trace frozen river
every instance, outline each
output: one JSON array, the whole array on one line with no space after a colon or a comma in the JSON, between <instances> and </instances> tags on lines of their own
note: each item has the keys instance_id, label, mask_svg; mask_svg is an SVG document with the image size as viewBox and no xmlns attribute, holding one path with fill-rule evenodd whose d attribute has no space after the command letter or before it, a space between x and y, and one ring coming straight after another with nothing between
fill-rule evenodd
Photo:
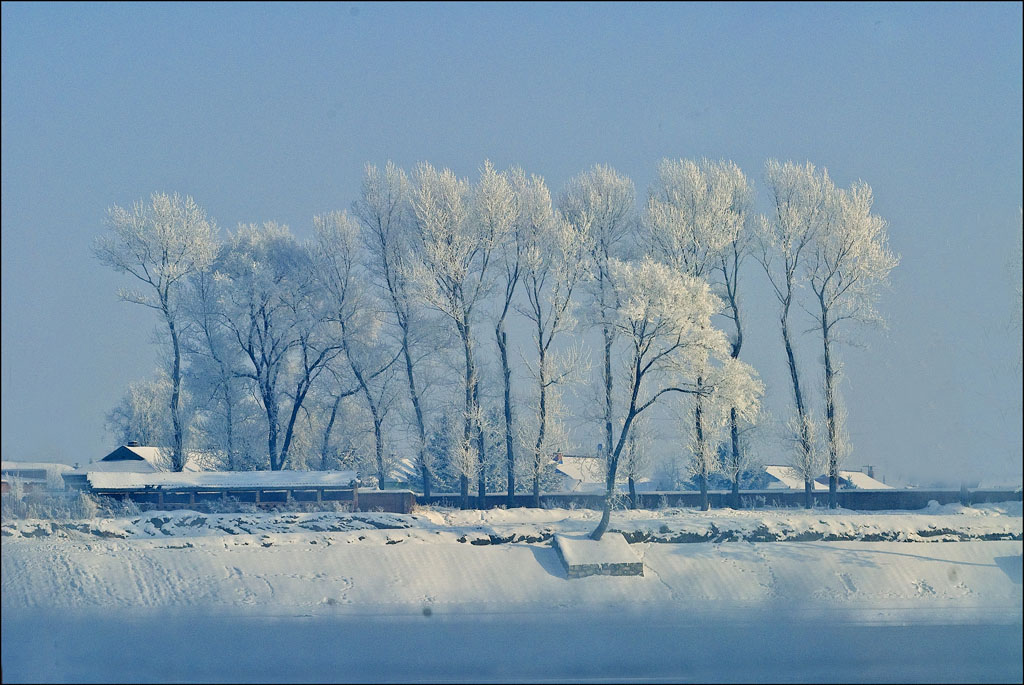
<instances>
[{"instance_id":1,"label":"frozen river","mask_svg":"<svg viewBox=\"0 0 1024 685\"><path fill-rule=\"evenodd\" d=\"M912 623L875 622L845 615L811 615L785 611L725 612L724 616L561 610L553 607L550 612L363 615L356 613L305 616L207 615L196 613L75 613L71 615L3 611L3 682L343 682L504 681L827 682L1022 682L1022 627L1020 621L998 624L922 622Z\"/></svg>"}]
</instances>

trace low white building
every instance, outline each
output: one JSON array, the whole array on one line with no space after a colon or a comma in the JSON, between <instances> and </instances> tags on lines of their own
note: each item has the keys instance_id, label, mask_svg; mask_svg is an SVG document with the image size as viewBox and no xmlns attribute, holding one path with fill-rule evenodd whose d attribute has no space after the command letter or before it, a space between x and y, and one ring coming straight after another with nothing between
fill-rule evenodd
<instances>
[{"instance_id":1,"label":"low white building","mask_svg":"<svg viewBox=\"0 0 1024 685\"><path fill-rule=\"evenodd\" d=\"M574 455L558 453L554 455L556 480L557 484L553 492L589 494L603 494L606 490L606 465L603 457L586 455ZM643 476L635 481L637 491L642 492L655 491L654 482ZM624 493L627 489L625 477L620 468L617 478L616 490Z\"/></svg>"},{"instance_id":2,"label":"low white building","mask_svg":"<svg viewBox=\"0 0 1024 685\"><path fill-rule=\"evenodd\" d=\"M763 468L770 478L765 489L804 490L804 480L794 467L783 465L767 465ZM815 491L823 490L828 491L827 484L823 485L816 481L812 481L812 486Z\"/></svg>"},{"instance_id":3,"label":"low white building","mask_svg":"<svg viewBox=\"0 0 1024 685\"><path fill-rule=\"evenodd\" d=\"M766 489L804 490L804 480L794 467L785 465L767 465L763 468L770 478ZM838 474L839 478L838 488L843 489L893 489L892 487L860 471L839 470ZM827 474L817 476L812 482L812 487L815 492L823 491L827 492L829 488Z\"/></svg>"},{"instance_id":4,"label":"low white building","mask_svg":"<svg viewBox=\"0 0 1024 685\"><path fill-rule=\"evenodd\" d=\"M260 506L274 506L293 503L305 503L321 505L325 502L345 502L354 510L358 507L358 479L355 471L302 471L283 470L279 471L132 472L128 471L90 471L86 476L86 489L93 494L162 507L193 507L197 505L219 506L229 498Z\"/></svg>"},{"instance_id":5,"label":"low white building","mask_svg":"<svg viewBox=\"0 0 1024 685\"><path fill-rule=\"evenodd\" d=\"M872 477L872 475L857 471L838 470L839 483L838 486L841 489L867 489L871 490L884 489L894 489L894 488ZM828 475L818 476L816 480L823 483L827 490L828 484Z\"/></svg>"},{"instance_id":6,"label":"low white building","mask_svg":"<svg viewBox=\"0 0 1024 685\"><path fill-rule=\"evenodd\" d=\"M83 489L87 487L86 474L104 472L143 473L152 473L170 471L171 464L169 448L141 446L136 443L129 443L119 447L101 459L67 472L63 474L65 485L72 488ZM189 472L197 472L205 470L204 463L209 456L206 452L196 451L187 451L184 471Z\"/></svg>"}]
</instances>

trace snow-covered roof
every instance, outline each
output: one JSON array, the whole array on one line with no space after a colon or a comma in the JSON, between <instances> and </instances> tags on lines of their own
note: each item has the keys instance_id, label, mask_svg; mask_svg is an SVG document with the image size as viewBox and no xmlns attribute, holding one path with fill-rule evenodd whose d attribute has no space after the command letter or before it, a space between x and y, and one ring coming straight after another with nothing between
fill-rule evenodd
<instances>
[{"instance_id":1,"label":"snow-covered roof","mask_svg":"<svg viewBox=\"0 0 1024 685\"><path fill-rule=\"evenodd\" d=\"M768 483L768 489L778 489L782 488L800 490L804 489L804 480L792 466L776 465L768 465L764 467L766 472L778 481L778 483ZM887 485L859 471L851 471L839 470L839 478L847 481L854 487L858 489L893 489L892 486ZM818 491L828 490L828 474L817 476L813 481L813 490Z\"/></svg>"},{"instance_id":2,"label":"snow-covered roof","mask_svg":"<svg viewBox=\"0 0 1024 685\"><path fill-rule=\"evenodd\" d=\"M123 450L136 455L143 460L153 465L156 470L166 470L170 464L171 449L167 447L125 445L112 452L100 461L125 461L125 455ZM203 471L201 464L210 458L209 451L185 449L185 471Z\"/></svg>"},{"instance_id":3,"label":"snow-covered roof","mask_svg":"<svg viewBox=\"0 0 1024 685\"><path fill-rule=\"evenodd\" d=\"M800 490L804 490L804 479L792 466L776 465L766 465L764 468L767 473L778 481L778 483L768 483L768 489L778 489L782 488ZM816 481L812 481L814 490L828 490L827 486Z\"/></svg>"},{"instance_id":4,"label":"snow-covered roof","mask_svg":"<svg viewBox=\"0 0 1024 685\"><path fill-rule=\"evenodd\" d=\"M397 460L391 471L391 476L398 480L407 481L413 480L420 476L419 471L413 459L406 457Z\"/></svg>"},{"instance_id":5,"label":"snow-covered roof","mask_svg":"<svg viewBox=\"0 0 1024 685\"><path fill-rule=\"evenodd\" d=\"M556 467L556 471L582 483L604 483L604 465L603 460L596 458L563 456L561 461Z\"/></svg>"},{"instance_id":6,"label":"snow-covered roof","mask_svg":"<svg viewBox=\"0 0 1024 685\"><path fill-rule=\"evenodd\" d=\"M144 460L154 465L159 464L164 460L169 457L169 451L159 447L149 446L143 446L127 445L123 448L137 455ZM117 460L118 450L104 457L103 461Z\"/></svg>"},{"instance_id":7,"label":"snow-covered roof","mask_svg":"<svg viewBox=\"0 0 1024 685\"><path fill-rule=\"evenodd\" d=\"M860 471L845 471L841 470L838 472L840 477L849 481L852 485L858 489L893 489L893 487L875 479Z\"/></svg>"},{"instance_id":8,"label":"snow-covered roof","mask_svg":"<svg viewBox=\"0 0 1024 685\"><path fill-rule=\"evenodd\" d=\"M166 471L170 466L170 448L130 445L122 445L98 461L87 464L70 473L79 476L95 472L114 472L147 473ZM203 470L202 464L209 461L211 453L199 450L186 450L185 472L197 472Z\"/></svg>"},{"instance_id":9,"label":"snow-covered roof","mask_svg":"<svg viewBox=\"0 0 1024 685\"><path fill-rule=\"evenodd\" d=\"M158 469L152 464L145 460L134 460L102 461L103 460L87 464L64 475L74 475L78 476L96 472L114 472L137 473L154 473Z\"/></svg>"},{"instance_id":10,"label":"snow-covered roof","mask_svg":"<svg viewBox=\"0 0 1024 685\"><path fill-rule=\"evenodd\" d=\"M2 461L0 464L0 470L5 472L9 471L24 470L43 470L55 472L63 472L73 470L72 466L66 464L49 462Z\"/></svg>"},{"instance_id":11,"label":"snow-covered roof","mask_svg":"<svg viewBox=\"0 0 1024 685\"><path fill-rule=\"evenodd\" d=\"M606 490L605 465L603 458L594 456L570 455L561 454L556 460L555 471L562 476L562 483L563 491L583 494L602 493ZM634 480L637 491L655 491L655 483L648 478L644 477ZM624 490L625 484L620 482L617 489ZM624 477L620 470L619 476Z\"/></svg>"},{"instance_id":12,"label":"snow-covered roof","mask_svg":"<svg viewBox=\"0 0 1024 685\"><path fill-rule=\"evenodd\" d=\"M356 478L356 471L287 471L197 472L158 472L144 473L122 472L88 472L87 479L94 489L111 490L135 490L149 487L166 489L229 488L259 488L264 489L279 488L326 487L348 488Z\"/></svg>"}]
</instances>

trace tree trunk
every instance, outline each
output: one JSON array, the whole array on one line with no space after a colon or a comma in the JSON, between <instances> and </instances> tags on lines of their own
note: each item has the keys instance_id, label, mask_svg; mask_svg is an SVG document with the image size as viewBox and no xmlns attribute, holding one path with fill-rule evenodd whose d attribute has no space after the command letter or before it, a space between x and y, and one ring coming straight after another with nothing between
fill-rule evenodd
<instances>
[{"instance_id":1,"label":"tree trunk","mask_svg":"<svg viewBox=\"0 0 1024 685\"><path fill-rule=\"evenodd\" d=\"M780 321L787 359L792 382L796 407L798 412L800 448L803 452L805 458L809 458L812 448L808 431L806 414L799 379L798 368L795 360L795 356L788 330L788 314L789 306L788 301L784 306L783 314ZM810 494L810 486L805 475L805 487L807 494L805 498L805 509L812 509L812 500Z\"/></svg>"},{"instance_id":2,"label":"tree trunk","mask_svg":"<svg viewBox=\"0 0 1024 685\"><path fill-rule=\"evenodd\" d=\"M610 520L611 501L614 494L615 473L617 466L617 454L613 456L612 451L612 415L613 405L612 401L613 379L611 366L612 336L608 325L603 325L602 329L604 345L604 366L605 396L604 418L605 424L605 453L608 464L607 473L607 485L604 503L602 509L602 517L597 527L590 536L593 540L600 540L607 528Z\"/></svg>"},{"instance_id":3,"label":"tree trunk","mask_svg":"<svg viewBox=\"0 0 1024 685\"><path fill-rule=\"evenodd\" d=\"M604 346L604 365L605 399L604 415L605 427L605 446L606 458L610 458L612 448L613 430L612 426L613 406L613 378L611 365L612 347L613 340L611 331L607 325L603 326Z\"/></svg>"},{"instance_id":4,"label":"tree trunk","mask_svg":"<svg viewBox=\"0 0 1024 685\"><path fill-rule=\"evenodd\" d=\"M730 352L733 359L738 359L743 343L743 333L737 297L739 263L737 254L734 250L734 265L732 273L732 286L729 285L728 272L725 262L723 265L723 272L726 276L726 281L728 297L733 314L733 319L736 331L736 335L733 341ZM739 489L739 483L742 461L738 433L738 423L736 410L733 406L730 410L730 430L732 446L732 469L733 473L732 494L732 502L735 509L741 508Z\"/></svg>"},{"instance_id":5,"label":"tree trunk","mask_svg":"<svg viewBox=\"0 0 1024 685\"><path fill-rule=\"evenodd\" d=\"M465 404L464 427L464 445L468 448L471 443L473 435L473 395L475 370L473 364L470 334L468 327L460 324L458 328L463 341L465 366ZM463 466L460 478L461 509L469 509L468 477Z\"/></svg>"},{"instance_id":6,"label":"tree trunk","mask_svg":"<svg viewBox=\"0 0 1024 685\"><path fill-rule=\"evenodd\" d=\"M735 509L740 509L739 483L742 467L742 459L739 445L737 416L735 407L730 408L730 426L732 449L732 466L731 470L733 474L732 485L732 502Z\"/></svg>"},{"instance_id":7,"label":"tree trunk","mask_svg":"<svg viewBox=\"0 0 1024 685\"><path fill-rule=\"evenodd\" d=\"M170 402L170 407L173 430L172 461L172 469L176 472L183 472L186 460L183 449L183 430L179 414L180 408L181 360L179 340L175 324L165 303L164 312L171 338L173 351L172 380L172 394Z\"/></svg>"},{"instance_id":8,"label":"tree trunk","mask_svg":"<svg viewBox=\"0 0 1024 685\"><path fill-rule=\"evenodd\" d=\"M613 499L618 460L626 441L631 424L636 415L635 410L635 404L631 403L629 412L627 413L619 439L613 451L610 451L606 479L606 491L602 511L602 516L597 527L590 535L591 540L600 540L606 531L610 521L611 504ZM635 384L633 394L634 403L638 388ZM635 383L639 383L638 379Z\"/></svg>"},{"instance_id":9,"label":"tree trunk","mask_svg":"<svg viewBox=\"0 0 1024 685\"><path fill-rule=\"evenodd\" d=\"M507 479L507 504L510 508L514 503L515 482L515 460L513 440L511 393L510 377L511 373L508 361L506 332L503 327L503 322L499 322L495 331L500 353L500 357L504 384L504 409Z\"/></svg>"},{"instance_id":10,"label":"tree trunk","mask_svg":"<svg viewBox=\"0 0 1024 685\"><path fill-rule=\"evenodd\" d=\"M288 422L286 427L284 443L279 458L280 468L283 468L287 461L291 443L294 436L294 428L301 406L310 387L312 382L308 375L300 381L299 385L296 389Z\"/></svg>"},{"instance_id":11,"label":"tree trunk","mask_svg":"<svg viewBox=\"0 0 1024 685\"><path fill-rule=\"evenodd\" d=\"M474 382L473 398L475 413L477 417L476 426L476 432L478 456L478 496L479 508L485 508L486 486L486 447L482 419L480 410L479 391L479 379L475 377Z\"/></svg>"},{"instance_id":12,"label":"tree trunk","mask_svg":"<svg viewBox=\"0 0 1024 685\"><path fill-rule=\"evenodd\" d=\"M634 478L633 475L628 475L628 486L630 502L630 508L634 510L638 508L638 501Z\"/></svg>"},{"instance_id":13,"label":"tree trunk","mask_svg":"<svg viewBox=\"0 0 1024 685\"><path fill-rule=\"evenodd\" d=\"M838 475L838 454L836 442L835 413L834 397L832 396L834 379L827 352L825 362L826 408L826 424L829 444L828 449L829 499L829 509L835 509L838 505L837 495Z\"/></svg>"},{"instance_id":14,"label":"tree trunk","mask_svg":"<svg viewBox=\"0 0 1024 685\"><path fill-rule=\"evenodd\" d=\"M375 453L378 476L378 486L382 491L385 486L386 475L383 454L383 447L381 426L381 422L375 410L373 414L373 419L375 443Z\"/></svg>"},{"instance_id":15,"label":"tree trunk","mask_svg":"<svg viewBox=\"0 0 1024 685\"><path fill-rule=\"evenodd\" d=\"M533 486L532 490L533 500L533 508L540 508L540 487L539 483L540 471L535 463L533 478Z\"/></svg>"},{"instance_id":16,"label":"tree trunk","mask_svg":"<svg viewBox=\"0 0 1024 685\"><path fill-rule=\"evenodd\" d=\"M701 396L697 395L695 399L694 419L698 465L698 478L701 496L701 511L708 511L710 507L707 490L708 471L707 462L705 458L707 448L705 441L702 416L703 412ZM697 377L697 386L702 387L703 378Z\"/></svg>"},{"instance_id":17,"label":"tree trunk","mask_svg":"<svg viewBox=\"0 0 1024 685\"><path fill-rule=\"evenodd\" d=\"M225 404L226 436L226 444L228 459L228 468L233 471L237 470L237 457L234 446L233 421L233 401L231 395L231 390L228 377L222 373L222 382L224 390Z\"/></svg>"},{"instance_id":18,"label":"tree trunk","mask_svg":"<svg viewBox=\"0 0 1024 685\"><path fill-rule=\"evenodd\" d=\"M809 510L813 508L813 497L812 493L813 489L812 482L811 480L805 478L804 484L805 500L805 509Z\"/></svg>"},{"instance_id":19,"label":"tree trunk","mask_svg":"<svg viewBox=\"0 0 1024 685\"><path fill-rule=\"evenodd\" d=\"M826 424L828 440L829 509L834 509L838 507L837 489L838 483L838 450L835 420L835 404L834 371L831 360L831 341L829 337L829 327L827 317L827 311L822 304L822 323L824 358L824 369L826 412Z\"/></svg>"},{"instance_id":20,"label":"tree trunk","mask_svg":"<svg viewBox=\"0 0 1024 685\"><path fill-rule=\"evenodd\" d=\"M430 469L426 461L426 452L427 442L424 419L415 382L412 360L408 342L408 332L403 325L402 338L402 349L405 361L410 397L413 406L417 424L419 443L419 463L423 484L423 492L425 497L431 497L431 483L432 477Z\"/></svg>"},{"instance_id":21,"label":"tree trunk","mask_svg":"<svg viewBox=\"0 0 1024 685\"><path fill-rule=\"evenodd\" d=\"M610 521L611 500L612 494L607 492L602 509L602 516L596 529L590 534L590 539L595 540L600 540L606 531Z\"/></svg>"},{"instance_id":22,"label":"tree trunk","mask_svg":"<svg viewBox=\"0 0 1024 685\"><path fill-rule=\"evenodd\" d=\"M539 387L538 434L534 450L534 480L533 484L534 502L534 508L540 508L539 489L539 479L541 470L543 466L542 462L543 456L542 451L546 428L546 387L545 350L541 345L539 355Z\"/></svg>"},{"instance_id":23,"label":"tree trunk","mask_svg":"<svg viewBox=\"0 0 1024 685\"><path fill-rule=\"evenodd\" d=\"M281 469L281 465L278 461L277 446L278 432L276 403L272 404L268 404L266 411L268 418L268 451L271 470L277 471Z\"/></svg>"},{"instance_id":24,"label":"tree trunk","mask_svg":"<svg viewBox=\"0 0 1024 685\"><path fill-rule=\"evenodd\" d=\"M429 466L421 460L420 464L421 478L424 484L423 488L425 497L430 497L430 491L431 472Z\"/></svg>"},{"instance_id":25,"label":"tree trunk","mask_svg":"<svg viewBox=\"0 0 1024 685\"><path fill-rule=\"evenodd\" d=\"M329 455L329 448L330 438L342 397L340 394L334 401L327 426L325 428L321 448L321 470L326 472Z\"/></svg>"}]
</instances>

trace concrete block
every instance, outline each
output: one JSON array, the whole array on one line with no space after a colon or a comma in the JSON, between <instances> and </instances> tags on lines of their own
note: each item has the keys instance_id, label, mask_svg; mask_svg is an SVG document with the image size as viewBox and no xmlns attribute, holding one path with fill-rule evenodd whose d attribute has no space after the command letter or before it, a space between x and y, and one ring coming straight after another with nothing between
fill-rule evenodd
<instances>
[{"instance_id":1,"label":"concrete block","mask_svg":"<svg viewBox=\"0 0 1024 685\"><path fill-rule=\"evenodd\" d=\"M643 576L643 564L621 533L606 533L600 541L591 540L587 535L554 535L553 545L566 570L568 578L579 578L594 575L631 576Z\"/></svg>"}]
</instances>

